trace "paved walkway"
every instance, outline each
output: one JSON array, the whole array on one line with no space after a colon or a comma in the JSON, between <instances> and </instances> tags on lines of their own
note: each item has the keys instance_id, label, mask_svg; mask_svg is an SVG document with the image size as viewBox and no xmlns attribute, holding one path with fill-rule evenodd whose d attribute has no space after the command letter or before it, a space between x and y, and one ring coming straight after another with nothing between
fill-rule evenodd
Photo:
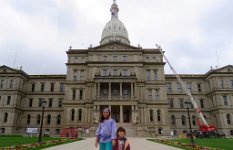
<instances>
[{"instance_id":1,"label":"paved walkway","mask_svg":"<svg viewBox=\"0 0 233 150\"><path fill-rule=\"evenodd\" d=\"M149 141L148 141L144 138L129 138L129 140L131 147L132 150L167 150L180 150L180 149L168 146L161 144L156 143ZM80 141L79 141L72 143L62 145L49 148L45 149L48 150L97 150L99 149L94 147L94 143L95 139L93 138L87 138L87 139Z\"/></svg>"}]
</instances>

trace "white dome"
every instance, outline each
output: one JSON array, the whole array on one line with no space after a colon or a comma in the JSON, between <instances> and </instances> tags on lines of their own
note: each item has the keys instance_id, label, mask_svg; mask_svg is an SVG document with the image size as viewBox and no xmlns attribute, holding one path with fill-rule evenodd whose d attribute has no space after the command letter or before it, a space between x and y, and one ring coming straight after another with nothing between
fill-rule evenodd
<instances>
[{"instance_id":1,"label":"white dome","mask_svg":"<svg viewBox=\"0 0 233 150\"><path fill-rule=\"evenodd\" d=\"M128 38L128 34L127 30L124 25L118 18L118 12L119 10L117 4L114 2L110 10L112 15L111 19L105 26L103 30L101 39L100 43L101 45L104 44L114 41L117 41L126 44L130 45L130 42Z\"/></svg>"}]
</instances>

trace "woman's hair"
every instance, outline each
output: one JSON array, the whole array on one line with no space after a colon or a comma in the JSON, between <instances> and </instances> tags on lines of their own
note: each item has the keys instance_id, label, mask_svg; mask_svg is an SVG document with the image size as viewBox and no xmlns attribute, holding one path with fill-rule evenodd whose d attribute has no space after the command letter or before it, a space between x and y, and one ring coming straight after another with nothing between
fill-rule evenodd
<instances>
[{"instance_id":1,"label":"woman's hair","mask_svg":"<svg viewBox=\"0 0 233 150\"><path fill-rule=\"evenodd\" d=\"M103 116L103 112L109 112L109 117L108 115L107 120L110 116L111 112L109 108L104 108L101 115L100 122L102 123L106 118Z\"/></svg>"},{"instance_id":2,"label":"woman's hair","mask_svg":"<svg viewBox=\"0 0 233 150\"><path fill-rule=\"evenodd\" d=\"M126 135L126 130L122 127L120 127L118 128L116 133L118 134L118 132L124 132Z\"/></svg>"}]
</instances>

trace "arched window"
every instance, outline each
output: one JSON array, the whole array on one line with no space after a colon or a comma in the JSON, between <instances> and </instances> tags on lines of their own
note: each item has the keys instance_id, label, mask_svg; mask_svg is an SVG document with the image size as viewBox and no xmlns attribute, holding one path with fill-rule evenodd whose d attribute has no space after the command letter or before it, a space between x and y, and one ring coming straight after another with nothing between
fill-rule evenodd
<instances>
[{"instance_id":1,"label":"arched window","mask_svg":"<svg viewBox=\"0 0 233 150\"><path fill-rule=\"evenodd\" d=\"M214 115L214 119L216 127L218 125L218 121L216 115Z\"/></svg>"},{"instance_id":2,"label":"arched window","mask_svg":"<svg viewBox=\"0 0 233 150\"><path fill-rule=\"evenodd\" d=\"M176 125L176 120L174 115L172 115L171 118L171 123L172 125Z\"/></svg>"},{"instance_id":3,"label":"arched window","mask_svg":"<svg viewBox=\"0 0 233 150\"><path fill-rule=\"evenodd\" d=\"M6 123L8 119L8 113L5 113L4 116L4 123Z\"/></svg>"},{"instance_id":4,"label":"arched window","mask_svg":"<svg viewBox=\"0 0 233 150\"><path fill-rule=\"evenodd\" d=\"M195 126L196 124L196 118L193 114L192 119L192 125Z\"/></svg>"},{"instance_id":5,"label":"arched window","mask_svg":"<svg viewBox=\"0 0 233 150\"><path fill-rule=\"evenodd\" d=\"M60 124L61 122L61 117L60 113L57 117L57 124Z\"/></svg>"},{"instance_id":6,"label":"arched window","mask_svg":"<svg viewBox=\"0 0 233 150\"><path fill-rule=\"evenodd\" d=\"M82 109L79 109L78 114L79 112L78 117L78 121L81 121L82 119Z\"/></svg>"},{"instance_id":7,"label":"arched window","mask_svg":"<svg viewBox=\"0 0 233 150\"><path fill-rule=\"evenodd\" d=\"M231 115L229 114L226 115L227 120L227 124L229 124L230 126L231 122Z\"/></svg>"},{"instance_id":8,"label":"arched window","mask_svg":"<svg viewBox=\"0 0 233 150\"><path fill-rule=\"evenodd\" d=\"M71 121L74 121L75 114L75 110L73 108L71 111Z\"/></svg>"},{"instance_id":9,"label":"arched window","mask_svg":"<svg viewBox=\"0 0 233 150\"><path fill-rule=\"evenodd\" d=\"M186 118L183 114L181 118L182 122L182 125L186 125Z\"/></svg>"},{"instance_id":10,"label":"arched window","mask_svg":"<svg viewBox=\"0 0 233 150\"><path fill-rule=\"evenodd\" d=\"M51 117L50 113L47 117L47 124L50 124L51 122Z\"/></svg>"},{"instance_id":11,"label":"arched window","mask_svg":"<svg viewBox=\"0 0 233 150\"><path fill-rule=\"evenodd\" d=\"M157 110L157 121L161 121L161 110Z\"/></svg>"},{"instance_id":12,"label":"arched window","mask_svg":"<svg viewBox=\"0 0 233 150\"><path fill-rule=\"evenodd\" d=\"M150 110L150 121L153 122L153 110Z\"/></svg>"},{"instance_id":13,"label":"arched window","mask_svg":"<svg viewBox=\"0 0 233 150\"><path fill-rule=\"evenodd\" d=\"M40 124L41 116L39 115L37 115L37 124Z\"/></svg>"},{"instance_id":14,"label":"arched window","mask_svg":"<svg viewBox=\"0 0 233 150\"><path fill-rule=\"evenodd\" d=\"M29 126L30 123L31 115L28 115L27 118L27 123Z\"/></svg>"}]
</instances>

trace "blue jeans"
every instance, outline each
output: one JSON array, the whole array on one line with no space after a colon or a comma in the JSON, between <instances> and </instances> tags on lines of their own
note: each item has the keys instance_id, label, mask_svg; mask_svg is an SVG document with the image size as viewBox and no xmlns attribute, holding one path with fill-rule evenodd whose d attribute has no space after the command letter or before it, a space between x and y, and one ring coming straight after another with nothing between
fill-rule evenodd
<instances>
[{"instance_id":1,"label":"blue jeans","mask_svg":"<svg viewBox=\"0 0 233 150\"><path fill-rule=\"evenodd\" d=\"M112 142L108 142L106 143L99 143L99 150L112 150Z\"/></svg>"}]
</instances>

